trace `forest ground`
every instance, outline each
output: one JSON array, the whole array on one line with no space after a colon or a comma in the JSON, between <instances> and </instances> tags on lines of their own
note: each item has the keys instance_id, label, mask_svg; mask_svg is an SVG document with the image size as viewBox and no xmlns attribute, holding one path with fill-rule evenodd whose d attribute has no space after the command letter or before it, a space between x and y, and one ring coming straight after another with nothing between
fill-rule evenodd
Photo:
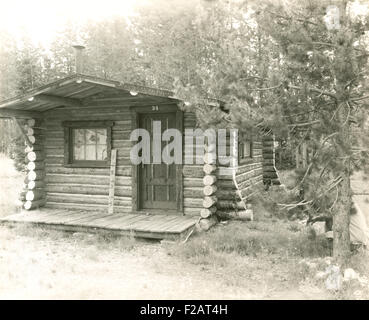
<instances>
[{"instance_id":1,"label":"forest ground","mask_svg":"<svg viewBox=\"0 0 369 320\"><path fill-rule=\"evenodd\" d=\"M185 244L138 240L127 237L107 237L96 234L70 233L22 226L11 228L0 226L0 298L5 299L205 299L293 299L368 298L367 292L356 283L342 291L333 292L325 290L323 272L330 263L329 250L324 238L320 237L311 238L302 223L270 217L259 216L254 222L231 222L220 224L205 234L194 235ZM0 160L0 215L14 214L14 203L22 184L23 176L15 171L10 160L2 156ZM369 260L367 252L360 252L360 269L365 269Z\"/></svg>"}]
</instances>

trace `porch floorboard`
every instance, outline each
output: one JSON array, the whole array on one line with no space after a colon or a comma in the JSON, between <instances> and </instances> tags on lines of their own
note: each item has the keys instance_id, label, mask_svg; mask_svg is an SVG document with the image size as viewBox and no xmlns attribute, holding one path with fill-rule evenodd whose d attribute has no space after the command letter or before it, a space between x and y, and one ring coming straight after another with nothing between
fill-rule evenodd
<instances>
[{"instance_id":1,"label":"porch floorboard","mask_svg":"<svg viewBox=\"0 0 369 320\"><path fill-rule=\"evenodd\" d=\"M103 212L75 210L58 210L47 208L41 208L41 209L29 211L23 211L19 213L0 218L0 224L6 225L23 224L43 226L53 229L78 232L105 232L126 235L131 235L135 237L146 238L176 240L186 237L189 232L195 225L198 219L197 217L179 215L166 215L154 214L150 215L133 213L129 214L124 213L108 214Z\"/></svg>"}]
</instances>

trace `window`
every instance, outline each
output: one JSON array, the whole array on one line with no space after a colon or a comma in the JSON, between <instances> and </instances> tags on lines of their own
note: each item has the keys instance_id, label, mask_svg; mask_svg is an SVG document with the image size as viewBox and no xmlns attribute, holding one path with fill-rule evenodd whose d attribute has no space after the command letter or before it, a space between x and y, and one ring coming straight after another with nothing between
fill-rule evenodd
<instances>
[{"instance_id":1,"label":"window","mask_svg":"<svg viewBox=\"0 0 369 320\"><path fill-rule=\"evenodd\" d=\"M65 134L65 148L64 161L66 166L81 167L102 167L109 166L111 143L111 133L112 121L66 121L63 122Z\"/></svg>"},{"instance_id":2,"label":"window","mask_svg":"<svg viewBox=\"0 0 369 320\"><path fill-rule=\"evenodd\" d=\"M84 160L107 161L107 129L98 128L86 128L84 129L72 129L73 143L73 160Z\"/></svg>"},{"instance_id":3,"label":"window","mask_svg":"<svg viewBox=\"0 0 369 320\"><path fill-rule=\"evenodd\" d=\"M249 137L251 136L246 137L245 135L240 135L238 149L239 160L245 159L252 158L253 154L252 150L253 146L252 142L252 138Z\"/></svg>"}]
</instances>

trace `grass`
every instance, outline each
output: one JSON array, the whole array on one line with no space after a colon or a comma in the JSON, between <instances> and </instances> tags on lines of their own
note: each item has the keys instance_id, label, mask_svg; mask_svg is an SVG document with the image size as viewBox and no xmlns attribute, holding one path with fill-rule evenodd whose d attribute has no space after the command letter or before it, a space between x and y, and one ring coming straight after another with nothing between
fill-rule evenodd
<instances>
[{"instance_id":1,"label":"grass","mask_svg":"<svg viewBox=\"0 0 369 320\"><path fill-rule=\"evenodd\" d=\"M308 238L308 234L299 230L295 223L277 220L273 223L266 221L241 222L237 221L230 222L227 226L223 227L215 228L211 231L198 237L191 242L191 246L198 246L208 253L212 251L226 253L236 253L241 256L257 256L261 254L278 254L282 256L308 257L324 256L330 253L325 238L317 238L313 240ZM189 246L186 253L192 252L196 254L196 249Z\"/></svg>"}]
</instances>

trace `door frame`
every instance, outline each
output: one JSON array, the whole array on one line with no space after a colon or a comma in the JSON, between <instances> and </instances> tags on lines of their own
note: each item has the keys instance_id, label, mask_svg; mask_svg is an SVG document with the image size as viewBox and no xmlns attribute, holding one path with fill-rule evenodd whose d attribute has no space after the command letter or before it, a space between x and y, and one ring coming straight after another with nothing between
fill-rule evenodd
<instances>
[{"instance_id":1,"label":"door frame","mask_svg":"<svg viewBox=\"0 0 369 320\"><path fill-rule=\"evenodd\" d=\"M183 163L183 146L184 142L183 135L183 111L179 109L178 105L172 104L174 105L166 105L144 106L132 107L130 108L131 114L131 127L132 131L135 129L139 128L139 123L140 115L144 114L155 113L176 113L176 128L181 132L182 138L182 163ZM142 208L140 206L140 198L139 194L140 190L140 174L139 165L132 164L132 173L131 177L132 181L131 183L132 187L132 211L137 212L142 212ZM183 213L183 164L178 164L176 164L176 194L177 212ZM137 142L132 142L132 148L136 143ZM157 211L159 210L153 209L152 211ZM164 212L168 210L163 209Z\"/></svg>"}]
</instances>

